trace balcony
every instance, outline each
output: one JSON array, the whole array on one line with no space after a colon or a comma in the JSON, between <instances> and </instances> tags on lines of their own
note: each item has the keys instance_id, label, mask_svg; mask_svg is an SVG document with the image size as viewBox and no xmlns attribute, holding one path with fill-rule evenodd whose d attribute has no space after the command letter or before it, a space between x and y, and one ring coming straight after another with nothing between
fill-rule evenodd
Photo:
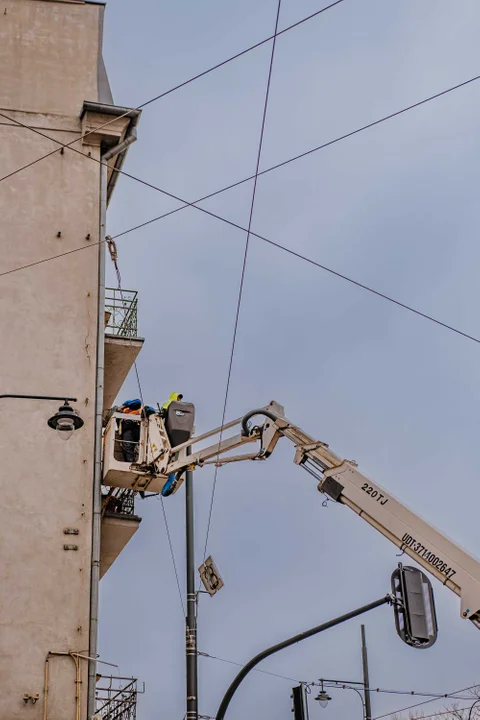
<instances>
[{"instance_id":1,"label":"balcony","mask_svg":"<svg viewBox=\"0 0 480 720\"><path fill-rule=\"evenodd\" d=\"M137 337L137 320L138 298L138 291L124 290L116 288L106 288L105 303L105 315L106 333L117 336L126 337Z\"/></svg>"},{"instance_id":2,"label":"balcony","mask_svg":"<svg viewBox=\"0 0 480 720\"><path fill-rule=\"evenodd\" d=\"M102 487L102 494L101 550L100 555L100 578L104 575L122 551L138 529L141 519L135 513L135 492L129 489L119 488L110 488Z\"/></svg>"},{"instance_id":3,"label":"balcony","mask_svg":"<svg viewBox=\"0 0 480 720\"><path fill-rule=\"evenodd\" d=\"M128 678L113 676L107 676L97 675L96 702L95 718L103 720L136 720L137 696L145 692L145 682L142 691L138 690L137 685L138 681L134 678Z\"/></svg>"},{"instance_id":4,"label":"balcony","mask_svg":"<svg viewBox=\"0 0 480 720\"><path fill-rule=\"evenodd\" d=\"M106 288L105 305L105 365L104 388L104 408L110 408L113 404L144 343L143 338L138 337L137 323L138 315L138 295L137 291L119 289L115 288Z\"/></svg>"}]
</instances>

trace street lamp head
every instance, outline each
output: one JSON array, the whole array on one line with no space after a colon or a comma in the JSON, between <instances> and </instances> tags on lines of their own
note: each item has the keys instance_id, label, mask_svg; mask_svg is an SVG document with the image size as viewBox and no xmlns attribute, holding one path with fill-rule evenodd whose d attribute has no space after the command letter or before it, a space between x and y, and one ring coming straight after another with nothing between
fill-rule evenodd
<instances>
[{"instance_id":1,"label":"street lamp head","mask_svg":"<svg viewBox=\"0 0 480 720\"><path fill-rule=\"evenodd\" d=\"M66 402L59 408L58 412L49 419L48 422L49 427L57 431L57 433L62 440L67 440L72 436L73 432L83 426L84 422L75 410L69 405L68 401L64 401Z\"/></svg>"},{"instance_id":2,"label":"street lamp head","mask_svg":"<svg viewBox=\"0 0 480 720\"><path fill-rule=\"evenodd\" d=\"M322 688L315 699L315 700L319 702L320 706L323 708L327 707L329 701L332 699L324 689Z\"/></svg>"}]
</instances>

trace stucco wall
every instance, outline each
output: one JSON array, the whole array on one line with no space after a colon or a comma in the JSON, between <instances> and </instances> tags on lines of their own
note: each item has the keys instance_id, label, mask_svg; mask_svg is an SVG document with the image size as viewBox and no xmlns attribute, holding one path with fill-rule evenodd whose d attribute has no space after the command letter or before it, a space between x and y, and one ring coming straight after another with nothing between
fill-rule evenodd
<instances>
[{"instance_id":1,"label":"stucco wall","mask_svg":"<svg viewBox=\"0 0 480 720\"><path fill-rule=\"evenodd\" d=\"M101 6L79 3L32 0L3 0L0 10L0 66L2 70L0 86L0 107L54 114L79 115L83 100L97 100L97 54L99 50L99 33Z\"/></svg>"},{"instance_id":2,"label":"stucco wall","mask_svg":"<svg viewBox=\"0 0 480 720\"><path fill-rule=\"evenodd\" d=\"M99 216L99 165L68 150L62 155L58 153L0 183L0 273L90 244L87 249L0 278L0 340L0 393L15 393L75 396L85 426L65 443L45 423L58 408L57 402L0 399L1 512L0 516L0 718L40 720L43 716L44 664L48 651L88 651L97 311ZM37 0L5 0L0 15L0 108L25 123L42 127L45 132L67 143L80 132L80 109L84 100L96 100L99 6ZM0 118L0 178L55 148L56 144ZM75 674L72 659L54 656L51 661L48 720L65 720L75 717ZM82 720L86 719L87 662L82 661ZM23 703L24 693L41 695L37 705ZM99 149L78 144L80 150L98 157ZM66 527L80 530L78 536L63 534ZM78 551L64 551L63 545L78 545Z\"/></svg>"}]
</instances>

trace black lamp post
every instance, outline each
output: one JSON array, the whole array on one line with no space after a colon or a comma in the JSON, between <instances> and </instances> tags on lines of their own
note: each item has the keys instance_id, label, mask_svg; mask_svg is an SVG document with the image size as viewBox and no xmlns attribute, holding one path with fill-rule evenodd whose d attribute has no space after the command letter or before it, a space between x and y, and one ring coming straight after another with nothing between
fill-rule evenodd
<instances>
[{"instance_id":1,"label":"black lamp post","mask_svg":"<svg viewBox=\"0 0 480 720\"><path fill-rule=\"evenodd\" d=\"M19 394L1 394L0 399L7 398L59 401L64 403L59 409L47 422L48 426L57 431L58 436L64 440L68 440L76 429L80 429L84 424L84 422L76 410L69 405L69 401L73 402L77 402L77 398L50 396L29 395Z\"/></svg>"}]
</instances>

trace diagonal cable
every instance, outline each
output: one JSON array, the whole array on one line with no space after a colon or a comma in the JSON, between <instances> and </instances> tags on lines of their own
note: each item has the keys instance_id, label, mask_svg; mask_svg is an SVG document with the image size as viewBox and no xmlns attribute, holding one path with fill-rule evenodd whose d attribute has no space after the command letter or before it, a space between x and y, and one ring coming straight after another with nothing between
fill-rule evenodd
<instances>
[{"instance_id":1,"label":"diagonal cable","mask_svg":"<svg viewBox=\"0 0 480 720\"><path fill-rule=\"evenodd\" d=\"M289 164L349 138L355 135L421 106L431 101L439 98L451 92L480 79L480 74L468 80L439 92L422 100L378 119L340 136L278 163L263 170L258 173L259 177L281 168ZM167 217L187 208L214 197L254 179L255 175L252 175L210 193L190 203L188 203L113 236L116 239Z\"/></svg>"},{"instance_id":2,"label":"diagonal cable","mask_svg":"<svg viewBox=\"0 0 480 720\"><path fill-rule=\"evenodd\" d=\"M185 616L185 608L180 585L179 577L170 530L163 498L164 497L160 496L164 521L170 553L183 614ZM118 288L123 306L125 307L125 301L121 285L121 275L118 262L117 250L113 239L107 236L106 240L110 253L111 258L114 265L117 278ZM134 367L138 390L142 408L145 407L143 390L138 369L137 362L134 360Z\"/></svg>"},{"instance_id":3,"label":"diagonal cable","mask_svg":"<svg viewBox=\"0 0 480 720\"><path fill-rule=\"evenodd\" d=\"M255 203L256 193L266 120L275 52L278 27L281 5L281 0L278 0L275 28L272 45L262 118L261 128L258 146L253 188L245 246L244 251L238 295L230 355L228 369L219 440L219 450L222 439L229 393L239 320L241 308L246 270L251 232L251 228ZM208 519L203 559L205 560L206 556L214 502L218 471L218 455L215 468Z\"/></svg>"},{"instance_id":4,"label":"diagonal cable","mask_svg":"<svg viewBox=\"0 0 480 720\"><path fill-rule=\"evenodd\" d=\"M250 234L294 256L359 287L404 309L437 324L474 342L480 343L480 339L462 331L414 308L330 268L289 248L271 240L264 236L257 233L250 229ZM195 204L201 200L190 202L165 190L121 170L114 170L130 178L182 203L182 207L164 214L162 218L167 216L187 207L192 207L207 215L215 218L231 226L246 232L247 228ZM8 270L0 273L0 277L45 263L55 259L69 255L84 249L96 246L99 242L89 244ZM480 79L479 75L462 83L424 100L410 107L412 108ZM364 129L406 111L405 109L362 128ZM294 158L277 165L274 169L289 162L293 161ZM105 164L95 158L89 158L100 164ZM44 134L32 128L24 126L42 135ZM347 135L352 135L361 130L361 128ZM327 146L341 139L330 141ZM24 125L20 122L12 119L13 122ZM302 154L303 157L314 150ZM326 145L316 148L320 149ZM113 237L118 238L119 234Z\"/></svg>"},{"instance_id":5,"label":"diagonal cable","mask_svg":"<svg viewBox=\"0 0 480 720\"><path fill-rule=\"evenodd\" d=\"M256 49L273 39L273 35L250 46L230 57L180 83L166 91L146 101L135 108L127 109L123 114L113 117L112 119L65 144L60 143L61 147L54 150L19 168L0 178L1 182L15 175L49 157L68 148L92 134L125 117L128 117L133 112L138 111L201 78ZM278 32L276 36L281 35L297 27L321 14L326 11L345 1L343 0L336 0L336 1L307 16Z\"/></svg>"},{"instance_id":6,"label":"diagonal cable","mask_svg":"<svg viewBox=\"0 0 480 720\"><path fill-rule=\"evenodd\" d=\"M389 717L408 710L434 702L440 698L433 698L431 699L402 708L398 709L395 711L386 713L375 717L371 720L380 720L383 718ZM448 697L459 694L472 689L478 687L478 683L473 685L469 686L453 692L444 697Z\"/></svg>"},{"instance_id":7,"label":"diagonal cable","mask_svg":"<svg viewBox=\"0 0 480 720\"><path fill-rule=\"evenodd\" d=\"M172 541L164 503L163 497L161 495L156 498L160 499L162 507L163 514L167 537L169 545L173 568L174 570L178 592L182 608L183 614L185 617L185 607L180 584L178 571L174 553L173 549L173 545Z\"/></svg>"},{"instance_id":8,"label":"diagonal cable","mask_svg":"<svg viewBox=\"0 0 480 720\"><path fill-rule=\"evenodd\" d=\"M415 103L347 133L274 165L259 172L259 176L263 175L287 165L295 161L348 138L391 119L480 79L480 74ZM206 195L191 202L184 200L121 170L114 169L114 171L124 175L183 203L181 206L117 234L112 236L114 240L172 215L189 207L193 207L210 215L230 224L228 220L197 206L201 202L234 188L254 178L254 176L250 176ZM98 245L99 242L90 242L89 244L30 263L0 273L0 277L50 261ZM60 141L45 134L4 114L1 116L58 144L60 149L64 147ZM83 153L76 151L102 165L102 162ZM242 230L241 226L234 225Z\"/></svg>"}]
</instances>

